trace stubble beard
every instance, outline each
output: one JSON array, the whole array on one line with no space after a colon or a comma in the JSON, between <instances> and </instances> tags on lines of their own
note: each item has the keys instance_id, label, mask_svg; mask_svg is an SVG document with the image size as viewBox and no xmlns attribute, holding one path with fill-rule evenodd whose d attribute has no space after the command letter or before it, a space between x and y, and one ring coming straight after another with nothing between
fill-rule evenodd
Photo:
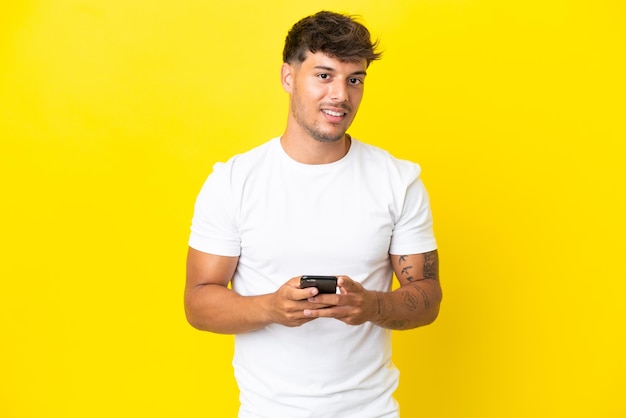
<instances>
[{"instance_id":1,"label":"stubble beard","mask_svg":"<svg viewBox=\"0 0 626 418\"><path fill-rule=\"evenodd\" d=\"M302 112L303 107L297 96L297 91L294 91L294 94L292 98L292 113L296 121L304 130L307 134L317 141L325 143L331 143L336 142L345 137L346 129L338 133L325 132L320 129L318 122L308 123L305 118L304 112Z\"/></svg>"},{"instance_id":2,"label":"stubble beard","mask_svg":"<svg viewBox=\"0 0 626 418\"><path fill-rule=\"evenodd\" d=\"M315 125L312 126L304 123L303 127L306 132L313 138L319 142L328 143L336 142L342 139L345 135L345 131L335 134L328 133L320 131Z\"/></svg>"}]
</instances>

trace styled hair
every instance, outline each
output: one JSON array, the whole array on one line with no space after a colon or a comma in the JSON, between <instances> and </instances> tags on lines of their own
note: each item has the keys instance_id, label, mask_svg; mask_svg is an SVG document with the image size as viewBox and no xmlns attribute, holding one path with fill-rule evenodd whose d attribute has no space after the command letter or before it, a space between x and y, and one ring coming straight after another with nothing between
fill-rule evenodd
<instances>
[{"instance_id":1,"label":"styled hair","mask_svg":"<svg viewBox=\"0 0 626 418\"><path fill-rule=\"evenodd\" d=\"M283 63L302 63L306 58L308 53L321 52L345 62L355 62L365 59L368 67L372 61L380 59L382 54L376 51L378 41L372 42L369 30L363 25L355 20L354 16L350 16L327 11L321 11L313 15L303 18L293 26L286 37L283 53Z\"/></svg>"}]
</instances>

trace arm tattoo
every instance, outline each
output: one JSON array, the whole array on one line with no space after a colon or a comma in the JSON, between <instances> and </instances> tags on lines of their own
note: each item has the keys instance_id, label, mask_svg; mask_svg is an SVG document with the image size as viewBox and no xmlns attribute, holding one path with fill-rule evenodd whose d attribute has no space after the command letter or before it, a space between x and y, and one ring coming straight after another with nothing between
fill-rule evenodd
<instances>
[{"instance_id":1,"label":"arm tattoo","mask_svg":"<svg viewBox=\"0 0 626 418\"><path fill-rule=\"evenodd\" d=\"M425 309L429 309L430 307L430 300L428 295L426 291L420 286L416 283L415 283L411 285L413 286L412 287L418 290L418 291L421 295L423 300ZM417 301L416 304L417 306Z\"/></svg>"},{"instance_id":2,"label":"arm tattoo","mask_svg":"<svg viewBox=\"0 0 626 418\"><path fill-rule=\"evenodd\" d=\"M405 292L404 298L406 306L409 311L414 311L418 309L418 305L419 303L417 297L413 293L413 292L409 291Z\"/></svg>"},{"instance_id":3,"label":"arm tattoo","mask_svg":"<svg viewBox=\"0 0 626 418\"><path fill-rule=\"evenodd\" d=\"M413 276L410 275L409 270L413 268L413 266L411 265L406 265L407 263L407 257L406 255L402 255L400 256L399 257L399 264L402 268L401 273L402 276L409 276L405 278L409 281L413 281L414 280Z\"/></svg>"},{"instance_id":4,"label":"arm tattoo","mask_svg":"<svg viewBox=\"0 0 626 418\"><path fill-rule=\"evenodd\" d=\"M405 328L408 321L406 320L390 320L385 324L383 325L387 328L400 330Z\"/></svg>"},{"instance_id":5,"label":"arm tattoo","mask_svg":"<svg viewBox=\"0 0 626 418\"><path fill-rule=\"evenodd\" d=\"M424 279L430 279L439 280L439 263L438 254L437 250L435 250L424 254L425 259L424 264Z\"/></svg>"},{"instance_id":6,"label":"arm tattoo","mask_svg":"<svg viewBox=\"0 0 626 418\"><path fill-rule=\"evenodd\" d=\"M409 270L413 269L413 265L407 265L407 255L403 255L399 256L399 264L401 268L401 276L410 282L430 279L439 280L439 262L437 249L423 254L424 258L423 274L423 278L416 279L410 274Z\"/></svg>"},{"instance_id":7,"label":"arm tattoo","mask_svg":"<svg viewBox=\"0 0 626 418\"><path fill-rule=\"evenodd\" d=\"M421 315L421 311L427 311L431 309L431 303L429 292L423 288L421 281L428 280L439 280L439 263L437 250L422 253L423 259L423 267L411 265L416 258L408 255L399 255L397 261L398 264L394 267L399 279L406 285L401 288L403 302L398 305L399 310L397 315L391 295L383 293L377 295L378 309L378 318L380 325L386 328L395 330L406 329L413 326L413 320L420 320L413 317Z\"/></svg>"}]
</instances>

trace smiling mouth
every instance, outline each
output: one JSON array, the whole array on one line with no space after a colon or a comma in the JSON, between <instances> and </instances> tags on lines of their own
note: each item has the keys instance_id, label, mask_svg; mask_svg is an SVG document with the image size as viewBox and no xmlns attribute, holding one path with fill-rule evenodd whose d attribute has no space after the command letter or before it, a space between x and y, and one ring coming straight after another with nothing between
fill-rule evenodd
<instances>
[{"instance_id":1,"label":"smiling mouth","mask_svg":"<svg viewBox=\"0 0 626 418\"><path fill-rule=\"evenodd\" d=\"M346 113L345 112L341 112L325 109L323 109L322 112L324 112L324 113L334 117L341 117L346 115Z\"/></svg>"}]
</instances>

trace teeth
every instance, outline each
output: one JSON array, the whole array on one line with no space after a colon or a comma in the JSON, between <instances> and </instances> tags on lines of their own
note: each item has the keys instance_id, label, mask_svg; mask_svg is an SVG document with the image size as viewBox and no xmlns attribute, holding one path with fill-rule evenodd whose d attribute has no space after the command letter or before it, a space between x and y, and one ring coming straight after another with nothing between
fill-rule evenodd
<instances>
[{"instance_id":1,"label":"teeth","mask_svg":"<svg viewBox=\"0 0 626 418\"><path fill-rule=\"evenodd\" d=\"M339 117L339 116L343 116L345 113L333 111L331 110L323 110L323 112L329 115Z\"/></svg>"}]
</instances>

